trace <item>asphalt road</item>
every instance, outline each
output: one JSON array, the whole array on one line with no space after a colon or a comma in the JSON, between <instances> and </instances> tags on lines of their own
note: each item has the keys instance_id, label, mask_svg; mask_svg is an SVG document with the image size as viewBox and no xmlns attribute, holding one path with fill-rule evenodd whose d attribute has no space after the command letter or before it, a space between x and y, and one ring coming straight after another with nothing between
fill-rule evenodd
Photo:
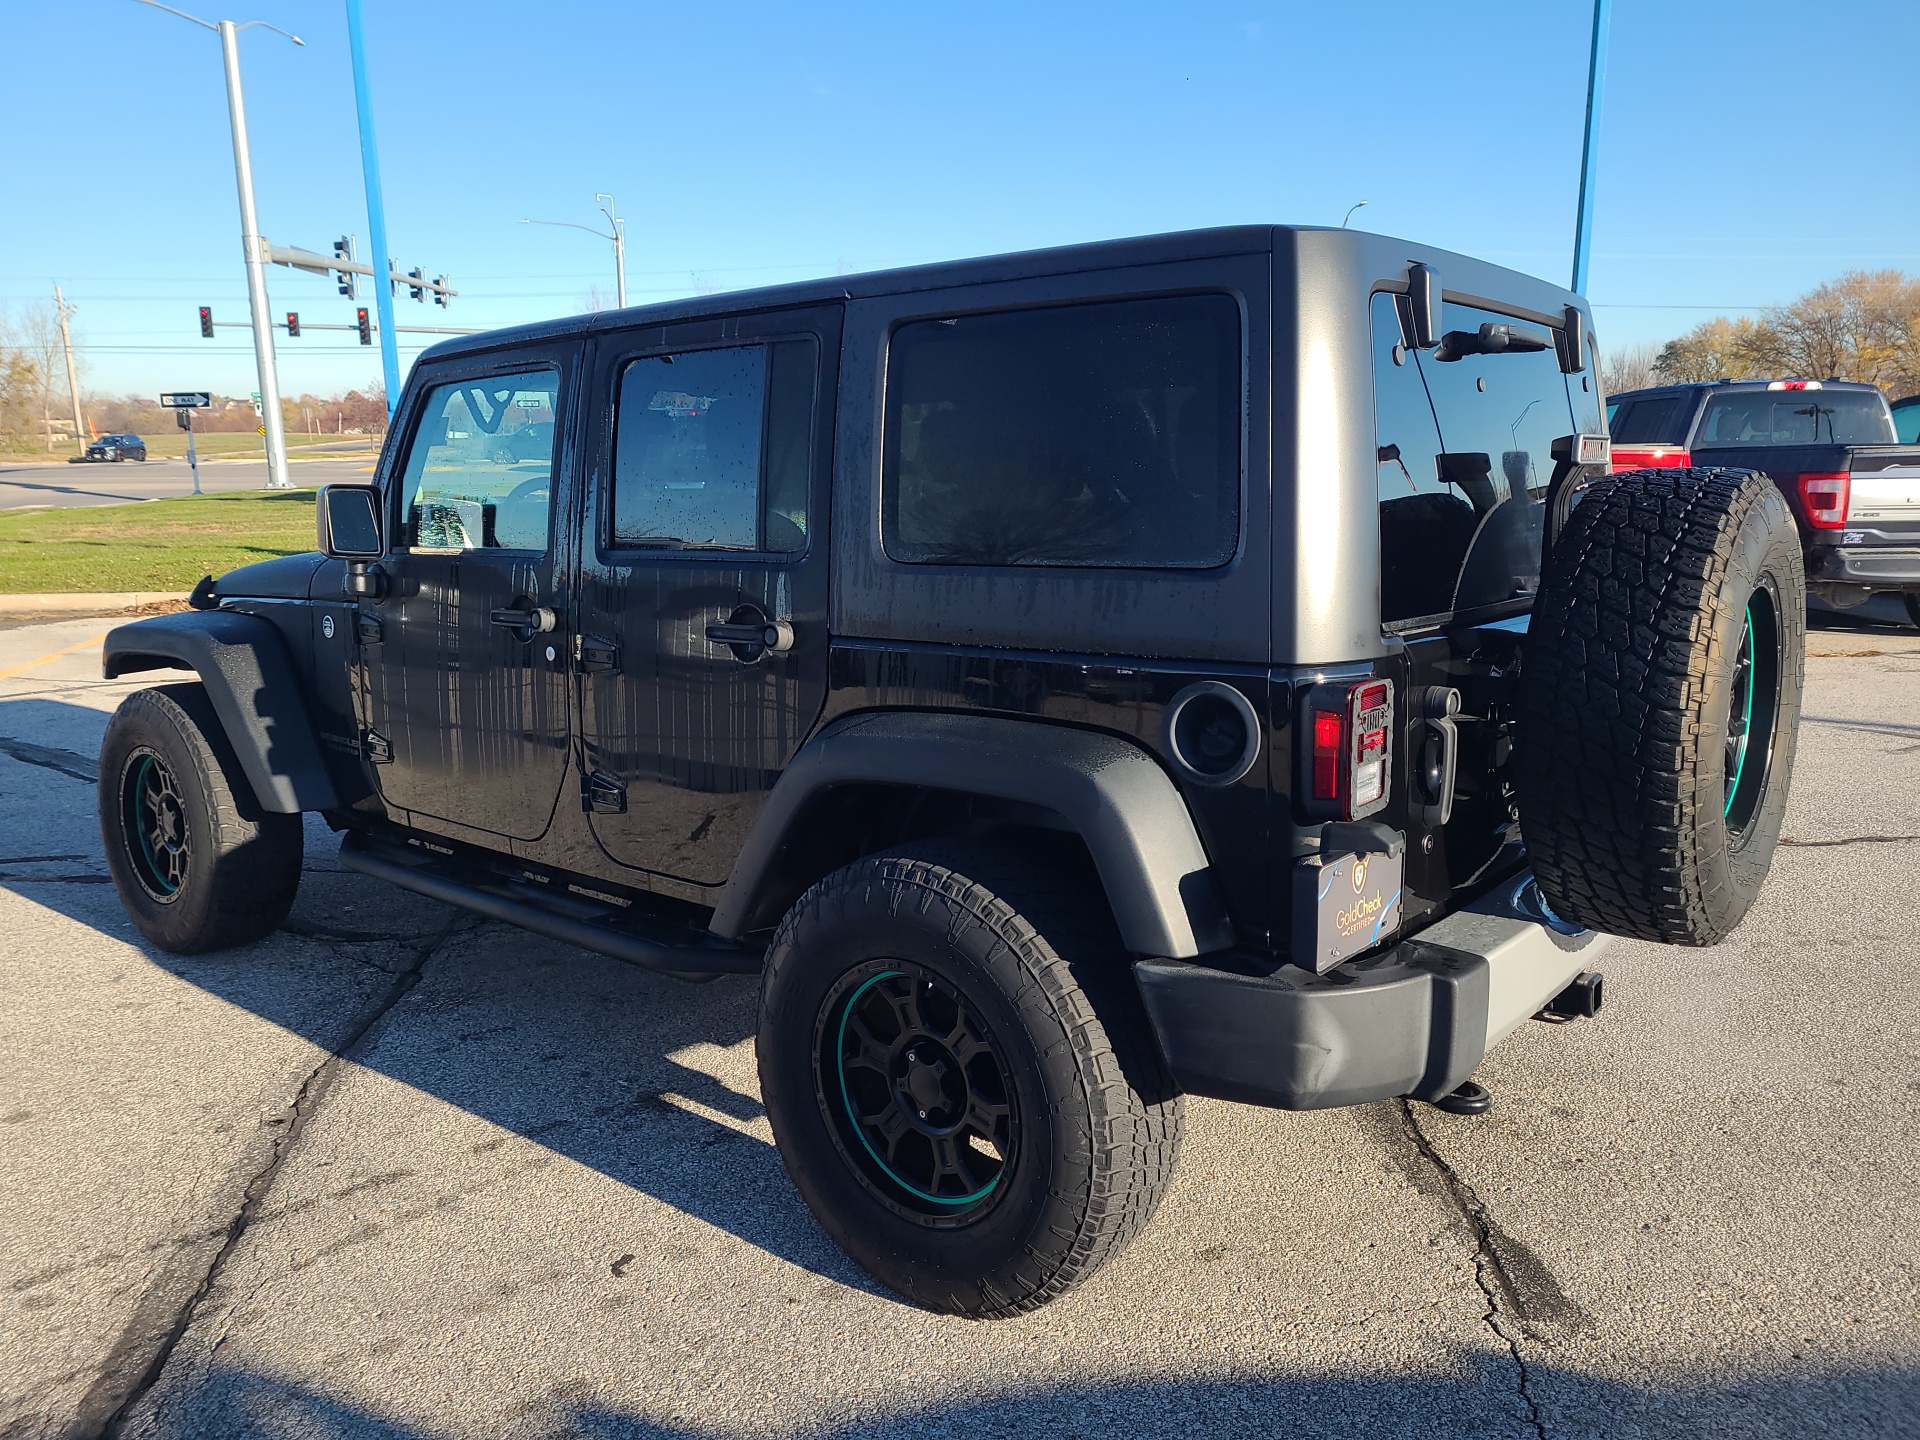
<instances>
[{"instance_id":1,"label":"asphalt road","mask_svg":"<svg viewBox=\"0 0 1920 1440\"><path fill-rule=\"evenodd\" d=\"M192 494L192 475L185 459L156 459L152 461L80 465L56 464L0 465L0 511L38 506L67 507L110 505ZM295 485L312 486L329 483L366 483L374 465L371 455L363 452L338 458L290 458L290 477ZM212 493L263 488L267 477L264 459L201 460L199 468L202 491Z\"/></svg>"},{"instance_id":2,"label":"asphalt road","mask_svg":"<svg viewBox=\"0 0 1920 1440\"><path fill-rule=\"evenodd\" d=\"M302 900L288 929L243 953L173 958L139 944L102 879L89 757L122 686L94 680L97 620L0 632L0 1376L0 1436L355 1437L1113 1436L1920 1436L1920 636L1887 627L1818 631L1787 835L1762 901L1730 944L1704 953L1624 943L1607 957L1609 1007L1598 1021L1525 1028L1482 1067L1496 1108L1478 1120L1393 1103L1300 1116L1196 1101L1175 1190L1140 1243L1079 1291L1023 1320L982 1325L923 1314L867 1283L819 1233L781 1173L753 1081L751 980L688 987L449 911L337 869L326 831L311 828Z\"/></svg>"}]
</instances>

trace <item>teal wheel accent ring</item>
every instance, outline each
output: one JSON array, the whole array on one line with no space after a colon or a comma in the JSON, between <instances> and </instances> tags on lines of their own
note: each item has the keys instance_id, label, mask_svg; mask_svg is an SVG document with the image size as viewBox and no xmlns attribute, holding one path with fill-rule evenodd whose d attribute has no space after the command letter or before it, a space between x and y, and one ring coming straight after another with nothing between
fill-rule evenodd
<instances>
[{"instance_id":1,"label":"teal wheel accent ring","mask_svg":"<svg viewBox=\"0 0 1920 1440\"><path fill-rule=\"evenodd\" d=\"M184 885L189 862L188 829L184 800L172 770L154 751L142 749L131 755L123 772L121 800L123 827L128 855L135 878L154 900L171 901Z\"/></svg>"},{"instance_id":2,"label":"teal wheel accent ring","mask_svg":"<svg viewBox=\"0 0 1920 1440\"><path fill-rule=\"evenodd\" d=\"M989 1031L955 988L938 977L874 962L843 977L826 1004L819 1062L822 1097L830 1100L835 1130L858 1175L893 1208L928 1221L950 1221L990 1202L1012 1158L1017 1126L1007 1070Z\"/></svg>"}]
</instances>

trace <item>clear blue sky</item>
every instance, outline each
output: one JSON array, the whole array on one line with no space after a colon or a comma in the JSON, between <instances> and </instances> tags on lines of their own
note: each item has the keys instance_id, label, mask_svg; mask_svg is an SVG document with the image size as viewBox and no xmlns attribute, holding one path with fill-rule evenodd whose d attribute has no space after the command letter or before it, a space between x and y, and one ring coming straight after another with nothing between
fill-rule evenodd
<instances>
[{"instance_id":1,"label":"clear blue sky","mask_svg":"<svg viewBox=\"0 0 1920 1440\"><path fill-rule=\"evenodd\" d=\"M592 223L594 192L612 190L629 220L630 296L646 299L1076 241L1240 222L1338 223L1350 203L1368 199L1355 224L1467 252L1565 283L1570 264L1590 0L1164 4L662 4L649 0L366 0L369 54L395 260L449 274L461 294L449 311L398 300L400 322L492 325L580 311L613 289L610 247L579 231L518 225L522 216ZM1712 314L1781 302L1850 267L1920 268L1919 202L1903 161L1914 127L1920 7L1909 0L1616 0L1591 280L1604 346L1665 338ZM0 23L10 64L0 99L0 303L14 308L62 283L78 306L91 388L252 390L247 332L198 339L196 306L237 321L247 314L217 37L131 0L11 0ZM241 38L262 228L274 242L324 250L344 231L367 237L341 0L185 0L183 10L273 21L303 36L304 50L258 27ZM280 340L283 390L324 392L378 378L378 356L339 333ZM273 308L343 324L353 305L319 277L270 269Z\"/></svg>"}]
</instances>

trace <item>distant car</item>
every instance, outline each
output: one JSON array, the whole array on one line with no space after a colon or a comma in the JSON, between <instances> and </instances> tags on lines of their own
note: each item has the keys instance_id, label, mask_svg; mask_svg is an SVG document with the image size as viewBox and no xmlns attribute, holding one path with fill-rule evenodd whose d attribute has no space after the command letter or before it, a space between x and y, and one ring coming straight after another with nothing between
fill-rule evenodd
<instances>
[{"instance_id":1,"label":"distant car","mask_svg":"<svg viewBox=\"0 0 1920 1440\"><path fill-rule=\"evenodd\" d=\"M85 453L88 461L111 461L116 462L131 459L145 462L148 457L144 441L140 436L129 434L109 434L100 437L89 444Z\"/></svg>"},{"instance_id":2,"label":"distant car","mask_svg":"<svg viewBox=\"0 0 1920 1440\"><path fill-rule=\"evenodd\" d=\"M497 463L512 464L551 459L555 428L553 422L529 422L497 440L493 447L491 458Z\"/></svg>"}]
</instances>

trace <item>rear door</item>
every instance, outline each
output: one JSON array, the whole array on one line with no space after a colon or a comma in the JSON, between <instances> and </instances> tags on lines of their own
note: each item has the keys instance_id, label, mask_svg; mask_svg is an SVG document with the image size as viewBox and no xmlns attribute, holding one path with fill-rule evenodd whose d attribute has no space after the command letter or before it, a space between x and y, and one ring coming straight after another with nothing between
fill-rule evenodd
<instances>
[{"instance_id":1,"label":"rear door","mask_svg":"<svg viewBox=\"0 0 1920 1440\"><path fill-rule=\"evenodd\" d=\"M841 310L831 307L606 334L594 341L590 384L597 399L588 439L591 475L584 512L576 664L580 677L584 799L598 843L619 864L701 885L722 884L770 788L821 712L827 687L827 485Z\"/></svg>"}]
</instances>

